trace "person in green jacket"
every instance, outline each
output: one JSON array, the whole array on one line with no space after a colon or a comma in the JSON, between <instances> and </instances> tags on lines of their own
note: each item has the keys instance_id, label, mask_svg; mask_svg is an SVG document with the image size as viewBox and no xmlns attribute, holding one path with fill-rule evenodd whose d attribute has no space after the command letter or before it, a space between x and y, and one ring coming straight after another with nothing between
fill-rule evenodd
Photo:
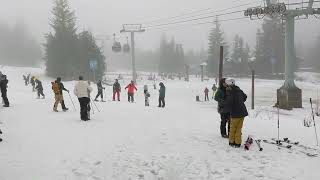
<instances>
[{"instance_id":1,"label":"person in green jacket","mask_svg":"<svg viewBox=\"0 0 320 180\"><path fill-rule=\"evenodd\" d=\"M166 88L162 82L159 83L160 88L159 93L159 103L158 107L160 107L164 108L165 106L165 98Z\"/></svg>"},{"instance_id":2,"label":"person in green jacket","mask_svg":"<svg viewBox=\"0 0 320 180\"><path fill-rule=\"evenodd\" d=\"M218 111L220 114L221 119L220 128L220 132L222 137L224 138L228 138L229 131L230 127L230 114L229 110L225 107L226 93L226 88L227 86L225 82L226 78L222 78L219 83L219 87L216 92L214 98L218 103ZM228 123L228 132L226 131L226 127Z\"/></svg>"}]
</instances>

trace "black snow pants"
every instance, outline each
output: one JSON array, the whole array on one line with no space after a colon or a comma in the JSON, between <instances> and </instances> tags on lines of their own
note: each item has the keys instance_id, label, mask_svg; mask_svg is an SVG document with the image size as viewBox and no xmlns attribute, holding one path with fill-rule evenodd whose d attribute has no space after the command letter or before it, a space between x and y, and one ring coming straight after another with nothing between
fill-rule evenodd
<instances>
[{"instance_id":1,"label":"black snow pants","mask_svg":"<svg viewBox=\"0 0 320 180\"><path fill-rule=\"evenodd\" d=\"M134 102L134 94L132 93L128 93L128 101L130 102Z\"/></svg>"},{"instance_id":2,"label":"black snow pants","mask_svg":"<svg viewBox=\"0 0 320 180\"><path fill-rule=\"evenodd\" d=\"M9 106L9 102L7 96L7 89L1 89L2 98L5 106Z\"/></svg>"},{"instance_id":3,"label":"black snow pants","mask_svg":"<svg viewBox=\"0 0 320 180\"><path fill-rule=\"evenodd\" d=\"M228 135L230 130L230 113L220 113L221 119L220 129L221 135ZM228 132L227 134L226 127L228 123Z\"/></svg>"},{"instance_id":4,"label":"black snow pants","mask_svg":"<svg viewBox=\"0 0 320 180\"><path fill-rule=\"evenodd\" d=\"M80 105L80 110L81 120L89 120L90 110L89 106L90 100L90 98L86 97L81 97L83 98L78 98Z\"/></svg>"},{"instance_id":5,"label":"black snow pants","mask_svg":"<svg viewBox=\"0 0 320 180\"><path fill-rule=\"evenodd\" d=\"M165 98L163 97L159 97L159 103L158 107L165 107Z\"/></svg>"},{"instance_id":6,"label":"black snow pants","mask_svg":"<svg viewBox=\"0 0 320 180\"><path fill-rule=\"evenodd\" d=\"M103 91L102 90L98 90L98 94L96 95L95 100L100 96L101 96L102 101L103 99Z\"/></svg>"}]
</instances>

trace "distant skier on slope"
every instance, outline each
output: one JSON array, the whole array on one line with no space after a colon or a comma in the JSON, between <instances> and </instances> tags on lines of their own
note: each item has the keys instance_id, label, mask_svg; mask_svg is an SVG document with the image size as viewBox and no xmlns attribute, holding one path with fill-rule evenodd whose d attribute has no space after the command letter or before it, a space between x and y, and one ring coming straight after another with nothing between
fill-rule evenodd
<instances>
[{"instance_id":1,"label":"distant skier on slope","mask_svg":"<svg viewBox=\"0 0 320 180\"><path fill-rule=\"evenodd\" d=\"M45 94L44 96L42 82L40 80L36 79L35 81L37 85L36 84L35 90L36 88L38 97L36 98L40 99L40 94L42 97L42 99L45 99Z\"/></svg>"},{"instance_id":2,"label":"distant skier on slope","mask_svg":"<svg viewBox=\"0 0 320 180\"><path fill-rule=\"evenodd\" d=\"M217 89L216 84L213 84L212 89L213 93L212 94L212 99L214 99L215 91L216 93Z\"/></svg>"},{"instance_id":3,"label":"distant skier on slope","mask_svg":"<svg viewBox=\"0 0 320 180\"><path fill-rule=\"evenodd\" d=\"M9 102L7 96L7 89L8 85L7 85L8 83L7 76L1 73L3 72L0 72L0 73L0 87L2 98L4 104L3 107L9 107Z\"/></svg>"},{"instance_id":4,"label":"distant skier on slope","mask_svg":"<svg viewBox=\"0 0 320 180\"><path fill-rule=\"evenodd\" d=\"M28 80L26 75L23 75L23 79L25 83L25 86L27 86L29 82L28 81L30 80Z\"/></svg>"},{"instance_id":5,"label":"distant skier on slope","mask_svg":"<svg viewBox=\"0 0 320 180\"><path fill-rule=\"evenodd\" d=\"M35 89L35 78L36 80L35 76L32 76L30 82L32 86L32 90L34 93Z\"/></svg>"},{"instance_id":6,"label":"distant skier on slope","mask_svg":"<svg viewBox=\"0 0 320 180\"><path fill-rule=\"evenodd\" d=\"M100 95L101 97L101 102L105 102L103 99L103 90L106 88L102 86L102 82L100 79L97 83L98 94L96 96L94 100L95 101L99 101L97 99Z\"/></svg>"},{"instance_id":7,"label":"distant skier on slope","mask_svg":"<svg viewBox=\"0 0 320 180\"><path fill-rule=\"evenodd\" d=\"M205 101L209 101L209 89L206 87L204 91L205 95Z\"/></svg>"},{"instance_id":8,"label":"distant skier on slope","mask_svg":"<svg viewBox=\"0 0 320 180\"><path fill-rule=\"evenodd\" d=\"M230 110L231 121L230 125L229 144L229 145L233 147L238 148L241 146L242 140L241 141L242 129L244 118L249 115L248 114L245 104L246 98L247 100L247 95L237 86L235 85L235 81L232 79L228 79L226 80L227 88L227 95L225 105L228 110Z\"/></svg>"},{"instance_id":9,"label":"distant skier on slope","mask_svg":"<svg viewBox=\"0 0 320 180\"><path fill-rule=\"evenodd\" d=\"M84 81L82 76L79 76L79 80L75 86L74 89L74 93L78 98L80 105L80 109L81 120L86 121L90 120L89 116L90 114L90 109L88 109L90 102L90 93L91 93L93 89L92 89L87 81Z\"/></svg>"},{"instance_id":10,"label":"distant skier on slope","mask_svg":"<svg viewBox=\"0 0 320 180\"><path fill-rule=\"evenodd\" d=\"M219 83L219 87L216 92L214 98L218 103L218 112L220 115L221 120L220 125L220 132L222 137L224 138L228 138L228 136L230 128L230 114L228 110L227 110L225 106L226 90L226 86L227 86L225 82L226 78L222 78ZM226 127L228 123L228 131L226 131Z\"/></svg>"},{"instance_id":11,"label":"distant skier on slope","mask_svg":"<svg viewBox=\"0 0 320 180\"><path fill-rule=\"evenodd\" d=\"M118 79L116 79L114 84L113 85L113 101L115 101L115 97L117 96L117 100L120 101L121 86L118 81Z\"/></svg>"},{"instance_id":12,"label":"distant skier on slope","mask_svg":"<svg viewBox=\"0 0 320 180\"><path fill-rule=\"evenodd\" d=\"M134 81L130 81L132 82L124 88L127 89L128 89L128 102L132 102L133 104L134 100L134 94L136 90L137 92L137 89L134 83Z\"/></svg>"},{"instance_id":13,"label":"distant skier on slope","mask_svg":"<svg viewBox=\"0 0 320 180\"><path fill-rule=\"evenodd\" d=\"M150 94L148 90L148 85L144 85L144 92L145 102L145 106L149 106L149 102Z\"/></svg>"},{"instance_id":14,"label":"distant skier on slope","mask_svg":"<svg viewBox=\"0 0 320 180\"><path fill-rule=\"evenodd\" d=\"M165 106L165 100L166 88L162 82L160 82L159 85L160 86L159 93L159 100L158 98L159 103L158 107L160 107L164 108Z\"/></svg>"}]
</instances>

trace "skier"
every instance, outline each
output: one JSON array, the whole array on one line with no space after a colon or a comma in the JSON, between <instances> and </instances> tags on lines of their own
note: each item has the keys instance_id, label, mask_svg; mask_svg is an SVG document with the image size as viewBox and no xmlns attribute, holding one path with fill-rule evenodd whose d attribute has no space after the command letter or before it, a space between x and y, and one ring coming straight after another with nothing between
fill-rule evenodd
<instances>
[{"instance_id":1,"label":"skier","mask_svg":"<svg viewBox=\"0 0 320 180\"><path fill-rule=\"evenodd\" d=\"M60 92L60 88L58 83L55 81L50 83L52 84L52 89L55 95L55 101L53 109L54 112L58 112L57 108L59 103L60 103L62 107L62 100L63 98Z\"/></svg>"},{"instance_id":2,"label":"skier","mask_svg":"<svg viewBox=\"0 0 320 180\"><path fill-rule=\"evenodd\" d=\"M30 82L32 86L32 90L34 93L35 89L35 78L36 80L35 76L32 76Z\"/></svg>"},{"instance_id":3,"label":"skier","mask_svg":"<svg viewBox=\"0 0 320 180\"><path fill-rule=\"evenodd\" d=\"M145 102L145 106L149 106L149 100L150 94L148 90L148 86L146 85L144 85L144 90Z\"/></svg>"},{"instance_id":4,"label":"skier","mask_svg":"<svg viewBox=\"0 0 320 180\"><path fill-rule=\"evenodd\" d=\"M209 96L208 98L209 91L210 90L206 87L204 91L205 95L205 101L209 101Z\"/></svg>"},{"instance_id":5,"label":"skier","mask_svg":"<svg viewBox=\"0 0 320 180\"><path fill-rule=\"evenodd\" d=\"M7 76L3 74L2 73L1 71L0 74L0 88L2 96L3 103L4 103L3 107L9 107L9 102L7 96L7 89L8 85L7 85L8 83Z\"/></svg>"},{"instance_id":6,"label":"skier","mask_svg":"<svg viewBox=\"0 0 320 180\"><path fill-rule=\"evenodd\" d=\"M78 98L80 105L80 109L81 120L86 121L90 120L89 116L90 114L90 110L89 106L90 102L90 93L91 93L93 89L92 89L87 81L84 81L82 76L79 76L79 80L75 86L74 89L74 93Z\"/></svg>"},{"instance_id":7,"label":"skier","mask_svg":"<svg viewBox=\"0 0 320 180\"><path fill-rule=\"evenodd\" d=\"M102 86L102 82L100 79L97 84L98 93L95 98L94 101L99 101L97 99L100 95L101 97L101 102L105 102L103 99L103 90L106 88Z\"/></svg>"},{"instance_id":8,"label":"skier","mask_svg":"<svg viewBox=\"0 0 320 180\"><path fill-rule=\"evenodd\" d=\"M1 128L0 130L0 134L2 134ZM2 138L0 138L0 142L2 142Z\"/></svg>"},{"instance_id":9,"label":"skier","mask_svg":"<svg viewBox=\"0 0 320 180\"><path fill-rule=\"evenodd\" d=\"M45 99L45 94L44 96L42 82L40 80L36 79L35 81L37 85L36 84L35 90L36 88L38 97L36 98L40 99L40 94L42 97L42 99Z\"/></svg>"},{"instance_id":10,"label":"skier","mask_svg":"<svg viewBox=\"0 0 320 180\"><path fill-rule=\"evenodd\" d=\"M235 85L235 81L232 79L228 79L225 81L228 87L226 89L228 96L227 94L225 105L230 112L231 119L230 128L229 141L229 145L233 147L238 148L241 146L241 141L242 129L244 118L249 115L248 114L246 107L244 103L246 101L247 97L247 96L239 87Z\"/></svg>"},{"instance_id":11,"label":"skier","mask_svg":"<svg viewBox=\"0 0 320 180\"><path fill-rule=\"evenodd\" d=\"M160 107L164 108L165 106L165 100L166 88L162 82L160 82L159 85L160 86L159 93L159 103L158 107Z\"/></svg>"},{"instance_id":12,"label":"skier","mask_svg":"<svg viewBox=\"0 0 320 180\"><path fill-rule=\"evenodd\" d=\"M135 89L137 92L137 89L134 83L134 81L130 81L132 82L124 88L127 89L128 89L128 102L132 102L133 104L134 100L134 95Z\"/></svg>"},{"instance_id":13,"label":"skier","mask_svg":"<svg viewBox=\"0 0 320 180\"><path fill-rule=\"evenodd\" d=\"M28 74L27 77L27 84L31 83L30 82L30 78L31 74Z\"/></svg>"},{"instance_id":14,"label":"skier","mask_svg":"<svg viewBox=\"0 0 320 180\"><path fill-rule=\"evenodd\" d=\"M213 84L212 88L213 94L212 95L212 99L214 99L215 91L216 93L217 89L216 84Z\"/></svg>"},{"instance_id":15,"label":"skier","mask_svg":"<svg viewBox=\"0 0 320 180\"><path fill-rule=\"evenodd\" d=\"M218 113L219 113L221 118L220 127L220 132L222 137L224 138L228 138L228 136L230 128L230 114L228 110L226 109L224 105L226 96L226 89L225 78L222 78L219 83L219 87L216 92L214 98L218 103ZM226 128L227 122L228 124L228 132L227 134Z\"/></svg>"},{"instance_id":16,"label":"skier","mask_svg":"<svg viewBox=\"0 0 320 180\"><path fill-rule=\"evenodd\" d=\"M69 110L65 105L63 94L63 91L65 91L69 93L69 90L66 89L61 81L61 77L57 77L56 81L55 81L59 86L59 93L61 96L61 104L63 111L65 111Z\"/></svg>"},{"instance_id":17,"label":"skier","mask_svg":"<svg viewBox=\"0 0 320 180\"><path fill-rule=\"evenodd\" d=\"M115 101L115 97L117 94L117 100L120 101L121 86L120 85L118 81L118 79L116 79L114 84L113 85L113 101Z\"/></svg>"},{"instance_id":18,"label":"skier","mask_svg":"<svg viewBox=\"0 0 320 180\"><path fill-rule=\"evenodd\" d=\"M28 80L26 75L23 75L23 79L25 83L25 86L29 85L28 84Z\"/></svg>"}]
</instances>

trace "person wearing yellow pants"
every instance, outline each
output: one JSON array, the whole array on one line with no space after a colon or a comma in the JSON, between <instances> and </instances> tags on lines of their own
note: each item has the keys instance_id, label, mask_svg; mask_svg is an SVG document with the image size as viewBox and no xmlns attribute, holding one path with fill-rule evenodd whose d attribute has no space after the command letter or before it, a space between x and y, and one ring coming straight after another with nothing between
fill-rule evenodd
<instances>
[{"instance_id":1,"label":"person wearing yellow pants","mask_svg":"<svg viewBox=\"0 0 320 180\"><path fill-rule=\"evenodd\" d=\"M248 114L246 107L244 103L246 101L247 97L247 96L239 87L235 85L235 81L232 79L228 79L225 81L228 87L226 88L227 90L226 104L227 108L230 112L231 119L229 137L229 145L233 147L238 148L241 146L242 140L241 138L244 119Z\"/></svg>"}]
</instances>

